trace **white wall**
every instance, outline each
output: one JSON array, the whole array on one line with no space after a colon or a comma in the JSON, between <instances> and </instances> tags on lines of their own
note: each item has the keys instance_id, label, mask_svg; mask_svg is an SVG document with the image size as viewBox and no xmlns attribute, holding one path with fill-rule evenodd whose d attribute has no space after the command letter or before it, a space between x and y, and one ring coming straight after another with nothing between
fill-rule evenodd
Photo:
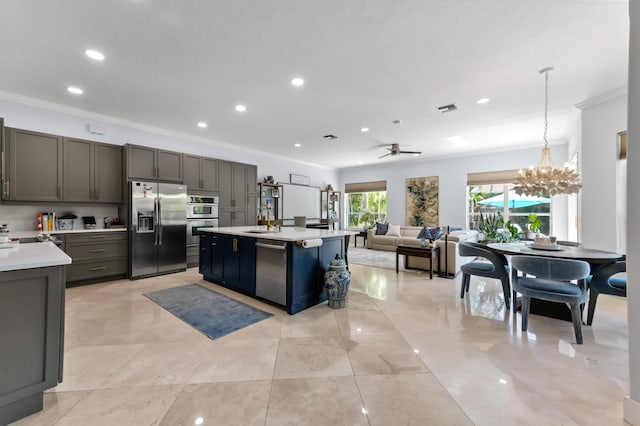
<instances>
[{"instance_id":1,"label":"white wall","mask_svg":"<svg viewBox=\"0 0 640 426\"><path fill-rule=\"evenodd\" d=\"M124 121L26 98L15 96L11 99L0 99L0 117L5 118L5 126L19 128L120 145L130 143L258 165L258 180L267 175L272 175L276 181L289 182L289 173L310 176L310 185L324 188L329 184L338 187L338 173L336 169L324 168L222 143L210 141ZM9 204L0 204L0 223L9 223L11 230L32 230L35 225L35 216L36 212L71 210L84 212L96 216L97 220L105 216L117 216L112 207L79 205L58 205L54 206L43 204L22 208ZM88 125L97 126L105 132L104 136L88 133ZM9 96L0 93L0 98Z\"/></svg>"},{"instance_id":2,"label":"white wall","mask_svg":"<svg viewBox=\"0 0 640 426\"><path fill-rule=\"evenodd\" d=\"M582 106L581 154L582 160L582 183L580 213L581 218L580 235L579 240L586 246L615 252L617 246L616 237L616 189L617 134L627 129L627 96L619 96L615 98L593 105Z\"/></svg>"},{"instance_id":3,"label":"white wall","mask_svg":"<svg viewBox=\"0 0 640 426\"><path fill-rule=\"evenodd\" d=\"M421 160L399 163L389 163L341 170L340 183L342 190L347 183L387 180L387 216L389 222L405 224L405 203L406 191L405 178L439 176L440 199L439 224L466 227L466 186L468 173L526 168L532 164L537 164L543 144L541 140L540 146L533 148L437 160ZM566 239L566 216L561 213L566 211L566 196L555 196L552 200L552 208L561 220L553 223L553 233L560 239ZM555 163L562 164L567 160L567 144L551 146L552 156Z\"/></svg>"},{"instance_id":4,"label":"white wall","mask_svg":"<svg viewBox=\"0 0 640 426\"><path fill-rule=\"evenodd\" d=\"M640 208L640 192L635 185L640 185L640 151L637 143L632 142L640 140L640 81L638 77L640 73L640 0L631 0L630 5L630 32L628 122L628 138L629 144L627 154L628 169L627 216L627 229L628 280L631 285L628 288L628 304L630 397L624 401L624 418L631 424L640 425L640 334L637 330L640 326L640 286L632 284L640 282L640 265L637 261L640 257L640 218L637 213Z\"/></svg>"}]
</instances>

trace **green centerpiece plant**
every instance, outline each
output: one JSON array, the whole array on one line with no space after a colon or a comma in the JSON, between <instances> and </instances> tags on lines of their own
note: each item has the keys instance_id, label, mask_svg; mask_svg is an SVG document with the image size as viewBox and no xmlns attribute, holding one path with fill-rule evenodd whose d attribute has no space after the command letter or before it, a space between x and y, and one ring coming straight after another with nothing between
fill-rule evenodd
<instances>
[{"instance_id":1,"label":"green centerpiece plant","mask_svg":"<svg viewBox=\"0 0 640 426\"><path fill-rule=\"evenodd\" d=\"M535 239L536 234L540 233L542 223L540 218L534 212L528 215L527 221L528 219L527 227L528 229L526 233L526 238L531 240Z\"/></svg>"}]
</instances>

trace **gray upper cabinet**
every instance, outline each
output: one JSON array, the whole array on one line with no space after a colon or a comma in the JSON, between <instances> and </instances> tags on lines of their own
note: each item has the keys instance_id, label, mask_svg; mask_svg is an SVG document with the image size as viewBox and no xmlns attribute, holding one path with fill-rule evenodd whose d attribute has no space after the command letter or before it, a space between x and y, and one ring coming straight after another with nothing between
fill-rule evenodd
<instances>
[{"instance_id":1,"label":"gray upper cabinet","mask_svg":"<svg viewBox=\"0 0 640 426\"><path fill-rule=\"evenodd\" d=\"M7 128L4 156L2 199L7 200L38 201L61 201L63 180L62 166L63 162L63 138L60 136L11 128Z\"/></svg>"},{"instance_id":2,"label":"gray upper cabinet","mask_svg":"<svg viewBox=\"0 0 640 426\"><path fill-rule=\"evenodd\" d=\"M217 159L202 157L202 168L203 190L209 192L215 192L219 190L218 185L218 161Z\"/></svg>"},{"instance_id":3,"label":"gray upper cabinet","mask_svg":"<svg viewBox=\"0 0 640 426\"><path fill-rule=\"evenodd\" d=\"M183 182L183 164L182 153L175 152L134 145L127 145L128 168L127 175L129 179L159 180L177 182Z\"/></svg>"},{"instance_id":4,"label":"gray upper cabinet","mask_svg":"<svg viewBox=\"0 0 640 426\"><path fill-rule=\"evenodd\" d=\"M122 146L99 143L95 143L95 154L94 158L95 172L95 197L93 201L107 203L117 203L119 204L123 202L122 191L122 178L123 174L122 170L123 166L122 161Z\"/></svg>"},{"instance_id":5,"label":"gray upper cabinet","mask_svg":"<svg viewBox=\"0 0 640 426\"><path fill-rule=\"evenodd\" d=\"M252 224L255 220L255 214L254 210L257 208L254 201L256 190L256 166L247 164L218 160L218 184L220 200L219 210L220 226L228 226L247 225ZM253 209L249 212L248 208Z\"/></svg>"},{"instance_id":6,"label":"gray upper cabinet","mask_svg":"<svg viewBox=\"0 0 640 426\"><path fill-rule=\"evenodd\" d=\"M183 183L187 186L189 194L208 194L218 191L218 160L189 154L183 154L183 164L184 176Z\"/></svg>"},{"instance_id":7,"label":"gray upper cabinet","mask_svg":"<svg viewBox=\"0 0 640 426\"><path fill-rule=\"evenodd\" d=\"M122 147L118 146L70 138L64 138L64 158L63 165L64 173L63 202L83 202L122 203Z\"/></svg>"},{"instance_id":8,"label":"gray upper cabinet","mask_svg":"<svg viewBox=\"0 0 640 426\"><path fill-rule=\"evenodd\" d=\"M70 202L88 202L93 200L95 186L94 181L94 143L89 141L68 138L64 138L63 153L63 174L64 178L63 201Z\"/></svg>"}]
</instances>

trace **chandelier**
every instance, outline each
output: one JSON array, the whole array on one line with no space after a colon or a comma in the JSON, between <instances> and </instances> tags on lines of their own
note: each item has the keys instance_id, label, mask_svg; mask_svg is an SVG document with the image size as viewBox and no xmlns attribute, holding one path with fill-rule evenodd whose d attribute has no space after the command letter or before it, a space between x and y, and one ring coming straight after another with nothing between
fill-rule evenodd
<instances>
[{"instance_id":1,"label":"chandelier","mask_svg":"<svg viewBox=\"0 0 640 426\"><path fill-rule=\"evenodd\" d=\"M544 146L537 167L531 166L526 170L520 170L514 182L514 191L520 195L533 195L540 196L547 195L570 194L577 193L582 186L579 173L566 163L561 169L556 168L551 157L551 153L548 147L547 131L548 129L548 73L554 69L551 67L540 70L540 73L545 75L545 98L544 121L544 134L543 132Z\"/></svg>"}]
</instances>

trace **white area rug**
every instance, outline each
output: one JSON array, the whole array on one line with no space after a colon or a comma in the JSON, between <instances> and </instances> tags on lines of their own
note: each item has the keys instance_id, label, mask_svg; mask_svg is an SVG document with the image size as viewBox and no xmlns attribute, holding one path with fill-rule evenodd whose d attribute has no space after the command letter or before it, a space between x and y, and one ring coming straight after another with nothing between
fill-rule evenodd
<instances>
[{"instance_id":1,"label":"white area rug","mask_svg":"<svg viewBox=\"0 0 640 426\"><path fill-rule=\"evenodd\" d=\"M348 261L351 263L376 267L393 270L395 271L396 265L396 257L395 252L368 249L364 248L356 248L350 247L348 250ZM402 255L399 260L400 271L403 271L416 273L425 272L420 270L412 269L404 269L404 256Z\"/></svg>"}]
</instances>

